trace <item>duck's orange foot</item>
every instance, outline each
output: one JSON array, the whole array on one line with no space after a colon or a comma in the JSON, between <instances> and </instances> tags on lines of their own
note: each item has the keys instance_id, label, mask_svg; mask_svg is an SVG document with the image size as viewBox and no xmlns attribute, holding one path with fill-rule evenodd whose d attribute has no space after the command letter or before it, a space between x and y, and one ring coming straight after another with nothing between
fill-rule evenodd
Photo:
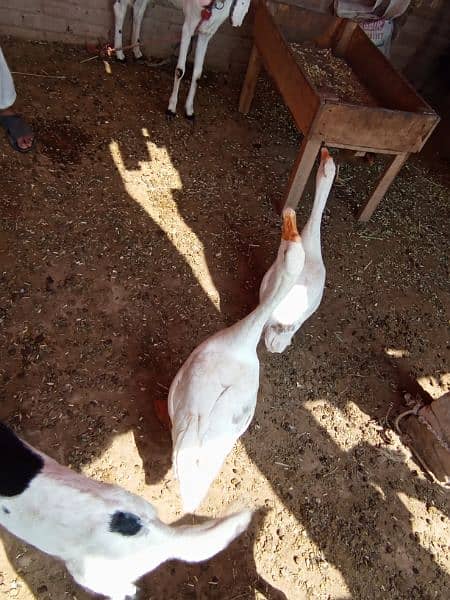
<instances>
[{"instance_id":1,"label":"duck's orange foot","mask_svg":"<svg viewBox=\"0 0 450 600\"><path fill-rule=\"evenodd\" d=\"M157 418L160 423L166 430L171 431L171 423L170 418L168 412L168 407L167 400L155 399L153 403L154 410Z\"/></svg>"}]
</instances>

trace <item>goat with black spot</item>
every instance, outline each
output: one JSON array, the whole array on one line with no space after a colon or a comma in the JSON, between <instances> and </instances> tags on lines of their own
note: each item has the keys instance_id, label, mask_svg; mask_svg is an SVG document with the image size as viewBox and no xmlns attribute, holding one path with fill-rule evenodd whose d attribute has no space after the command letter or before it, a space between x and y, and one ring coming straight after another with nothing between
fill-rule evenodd
<instances>
[{"instance_id":1,"label":"goat with black spot","mask_svg":"<svg viewBox=\"0 0 450 600\"><path fill-rule=\"evenodd\" d=\"M75 580L83 587L114 600L124 600L135 597L137 590L135 581L167 560L174 559L195 562L206 560L220 551L246 529L251 519L251 511L246 510L238 513L192 526L169 526L160 521L153 506L143 499L119 487L92 480L65 467L22 441L5 425L0 422L0 524L13 534L44 552L63 560Z\"/></svg>"}]
</instances>

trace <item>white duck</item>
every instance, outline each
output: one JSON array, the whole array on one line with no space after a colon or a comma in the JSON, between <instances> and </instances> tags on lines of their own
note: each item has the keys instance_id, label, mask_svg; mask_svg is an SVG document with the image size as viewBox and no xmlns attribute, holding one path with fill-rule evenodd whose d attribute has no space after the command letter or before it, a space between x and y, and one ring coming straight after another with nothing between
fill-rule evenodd
<instances>
[{"instance_id":1,"label":"white duck","mask_svg":"<svg viewBox=\"0 0 450 600\"><path fill-rule=\"evenodd\" d=\"M254 414L259 386L259 361L256 350L264 326L271 313L289 291L297 280L304 263L304 252L296 226L295 213L291 208L283 211L282 239L276 262L271 291L254 311L234 325L218 332L199 345L192 353L176 375L169 390L168 411L172 423L173 463L175 475L179 482L183 509L193 513L205 496L228 454L237 440L246 430Z\"/></svg>"},{"instance_id":2,"label":"white duck","mask_svg":"<svg viewBox=\"0 0 450 600\"><path fill-rule=\"evenodd\" d=\"M305 260L303 269L300 274L296 283L273 312L265 326L265 344L268 351L275 353L282 353L291 342L294 335L303 324L318 308L322 299L325 283L326 272L321 253L321 242L320 231L322 214L332 186L336 171L334 162L325 146L321 151L321 161L316 177L316 187L313 207L309 218L301 234L301 238L305 253ZM277 271L276 261L266 273L260 286L260 299L263 303L265 298L272 295L272 288L276 285Z\"/></svg>"}]
</instances>

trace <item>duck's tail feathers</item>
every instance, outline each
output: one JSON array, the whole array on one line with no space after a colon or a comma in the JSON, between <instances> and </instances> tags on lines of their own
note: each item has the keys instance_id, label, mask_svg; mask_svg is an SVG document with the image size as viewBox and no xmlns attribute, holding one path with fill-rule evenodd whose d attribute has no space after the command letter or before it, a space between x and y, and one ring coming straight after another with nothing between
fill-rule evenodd
<instances>
[{"instance_id":1,"label":"duck's tail feathers","mask_svg":"<svg viewBox=\"0 0 450 600\"><path fill-rule=\"evenodd\" d=\"M187 427L176 439L173 452L173 462L176 478L178 479L183 508L184 512L194 512L207 494L210 486L214 480L231 448L228 440L210 440L206 442L199 439L198 427L193 421L194 417L191 417Z\"/></svg>"}]
</instances>

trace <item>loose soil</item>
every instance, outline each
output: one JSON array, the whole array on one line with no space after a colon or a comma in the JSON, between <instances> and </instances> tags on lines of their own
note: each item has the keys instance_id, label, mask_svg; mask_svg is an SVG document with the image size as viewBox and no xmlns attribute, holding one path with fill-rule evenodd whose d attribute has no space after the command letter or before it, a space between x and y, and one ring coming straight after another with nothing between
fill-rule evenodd
<instances>
[{"instance_id":1,"label":"loose soil","mask_svg":"<svg viewBox=\"0 0 450 600\"><path fill-rule=\"evenodd\" d=\"M137 65L110 65L110 74L101 60L82 64L83 49L5 39L2 46L13 71L66 76L65 80L16 75L21 110L37 129L37 152L20 156L0 137L1 197L0 261L1 399L0 416L24 438L59 461L94 478L117 483L153 502L167 522L181 518L179 496L170 466L171 438L154 417L152 401L165 398L173 376L194 347L206 336L246 314L256 304L259 281L275 256L280 236L279 219L272 206L282 198L300 138L270 81L261 78L250 116L237 114L239 87L221 76L208 75L199 86L195 127L180 117L168 125L164 117L173 73ZM444 599L450 588L448 494L426 478L391 425L403 408L403 396L410 380L418 379L435 398L448 390L448 249L449 191L443 165L411 158L368 225L359 225L353 216L383 167L383 161L343 163L323 220L323 249L328 281L321 307L304 326L285 355L269 355L261 345L262 383L255 419L230 456L199 513L217 516L232 502L260 508L249 531L218 556L202 565L166 564L141 581L144 599L326 599L361 598ZM0 553L0 595L21 600L88 599L59 563L1 531L4 548ZM311 186L297 213L302 228L311 208ZM181 100L188 91L183 81Z\"/></svg>"}]
</instances>

